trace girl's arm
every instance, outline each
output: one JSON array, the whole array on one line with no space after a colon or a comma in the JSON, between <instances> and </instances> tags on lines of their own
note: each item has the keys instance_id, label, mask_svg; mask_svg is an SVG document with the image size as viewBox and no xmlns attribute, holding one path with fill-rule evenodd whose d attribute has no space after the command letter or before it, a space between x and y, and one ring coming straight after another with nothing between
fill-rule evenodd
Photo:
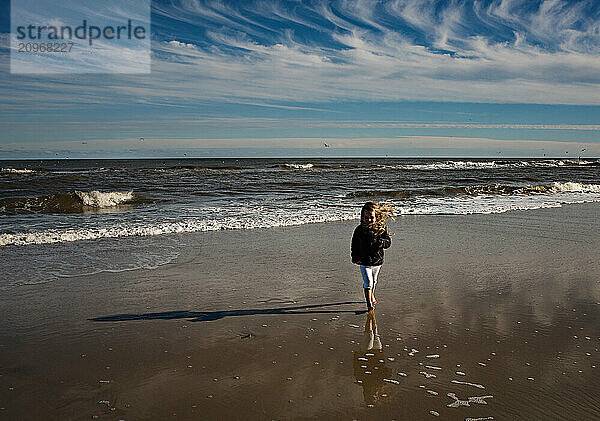
<instances>
[{"instance_id":1,"label":"girl's arm","mask_svg":"<svg viewBox=\"0 0 600 421\"><path fill-rule=\"evenodd\" d=\"M387 227L385 230L380 236L379 240L382 248L386 249L390 247L391 245L391 238L387 229Z\"/></svg>"},{"instance_id":2,"label":"girl's arm","mask_svg":"<svg viewBox=\"0 0 600 421\"><path fill-rule=\"evenodd\" d=\"M357 230L356 228L353 234L351 245L351 255L352 263L359 264L360 264L358 253L359 247L359 236Z\"/></svg>"}]
</instances>

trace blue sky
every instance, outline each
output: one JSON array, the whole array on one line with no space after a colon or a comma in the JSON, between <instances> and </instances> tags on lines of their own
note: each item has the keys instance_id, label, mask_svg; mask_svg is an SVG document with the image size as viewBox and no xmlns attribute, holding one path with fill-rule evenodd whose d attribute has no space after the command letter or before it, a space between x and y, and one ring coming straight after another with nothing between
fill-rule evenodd
<instances>
[{"instance_id":1,"label":"blue sky","mask_svg":"<svg viewBox=\"0 0 600 421\"><path fill-rule=\"evenodd\" d=\"M0 1L0 51L0 158L195 156L548 156L571 157L586 149L584 156L600 156L600 3L596 1L519 1L515 0L455 1L400 0L392 1L213 1L185 0L152 2L152 72L148 74L94 74L26 75L10 74L9 60L10 2ZM115 51L113 59L119 61L125 52Z\"/></svg>"}]
</instances>

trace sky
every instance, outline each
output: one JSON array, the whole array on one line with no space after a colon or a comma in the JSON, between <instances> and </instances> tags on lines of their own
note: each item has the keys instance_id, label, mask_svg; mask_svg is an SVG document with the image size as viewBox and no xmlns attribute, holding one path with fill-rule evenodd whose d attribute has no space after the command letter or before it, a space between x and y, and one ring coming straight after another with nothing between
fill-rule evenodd
<instances>
[{"instance_id":1,"label":"sky","mask_svg":"<svg viewBox=\"0 0 600 421\"><path fill-rule=\"evenodd\" d=\"M379 156L410 157L599 157L600 153L600 7L599 1L521 0L263 1L156 0L151 3L151 73L11 74L10 69L10 1L0 0L0 159L29 158L248 157L292 157ZM127 49L114 47L107 59L117 66L127 61ZM38 16L40 23L49 17Z\"/></svg>"}]
</instances>

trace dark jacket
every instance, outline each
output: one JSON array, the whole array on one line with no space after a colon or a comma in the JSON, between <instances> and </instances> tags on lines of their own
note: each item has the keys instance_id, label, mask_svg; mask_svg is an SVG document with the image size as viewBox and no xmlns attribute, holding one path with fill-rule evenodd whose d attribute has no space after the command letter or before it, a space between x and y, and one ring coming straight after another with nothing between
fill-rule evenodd
<instances>
[{"instance_id":1,"label":"dark jacket","mask_svg":"<svg viewBox=\"0 0 600 421\"><path fill-rule=\"evenodd\" d=\"M370 229L360 224L355 230L352 238L351 253L353 263L368 266L374 266L381 265L384 260L384 249L389 248L391 244L391 239L387 230L387 228L382 234L377 235Z\"/></svg>"}]
</instances>

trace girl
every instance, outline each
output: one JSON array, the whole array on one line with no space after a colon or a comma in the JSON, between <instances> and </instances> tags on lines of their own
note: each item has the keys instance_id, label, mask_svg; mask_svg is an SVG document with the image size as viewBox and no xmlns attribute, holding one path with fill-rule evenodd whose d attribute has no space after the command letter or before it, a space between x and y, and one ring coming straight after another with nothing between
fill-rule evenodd
<instances>
[{"instance_id":1,"label":"girl","mask_svg":"<svg viewBox=\"0 0 600 421\"><path fill-rule=\"evenodd\" d=\"M387 204L380 205L374 202L368 202L362 207L361 214L361 223L354 231L351 247L352 262L359 265L363 280L363 287L368 311L371 311L376 303L374 292L377 282L377 277L384 259L384 249L389 248L391 244L391 240L385 221L389 218L393 218L393 214L394 210L392 206Z\"/></svg>"}]
</instances>

